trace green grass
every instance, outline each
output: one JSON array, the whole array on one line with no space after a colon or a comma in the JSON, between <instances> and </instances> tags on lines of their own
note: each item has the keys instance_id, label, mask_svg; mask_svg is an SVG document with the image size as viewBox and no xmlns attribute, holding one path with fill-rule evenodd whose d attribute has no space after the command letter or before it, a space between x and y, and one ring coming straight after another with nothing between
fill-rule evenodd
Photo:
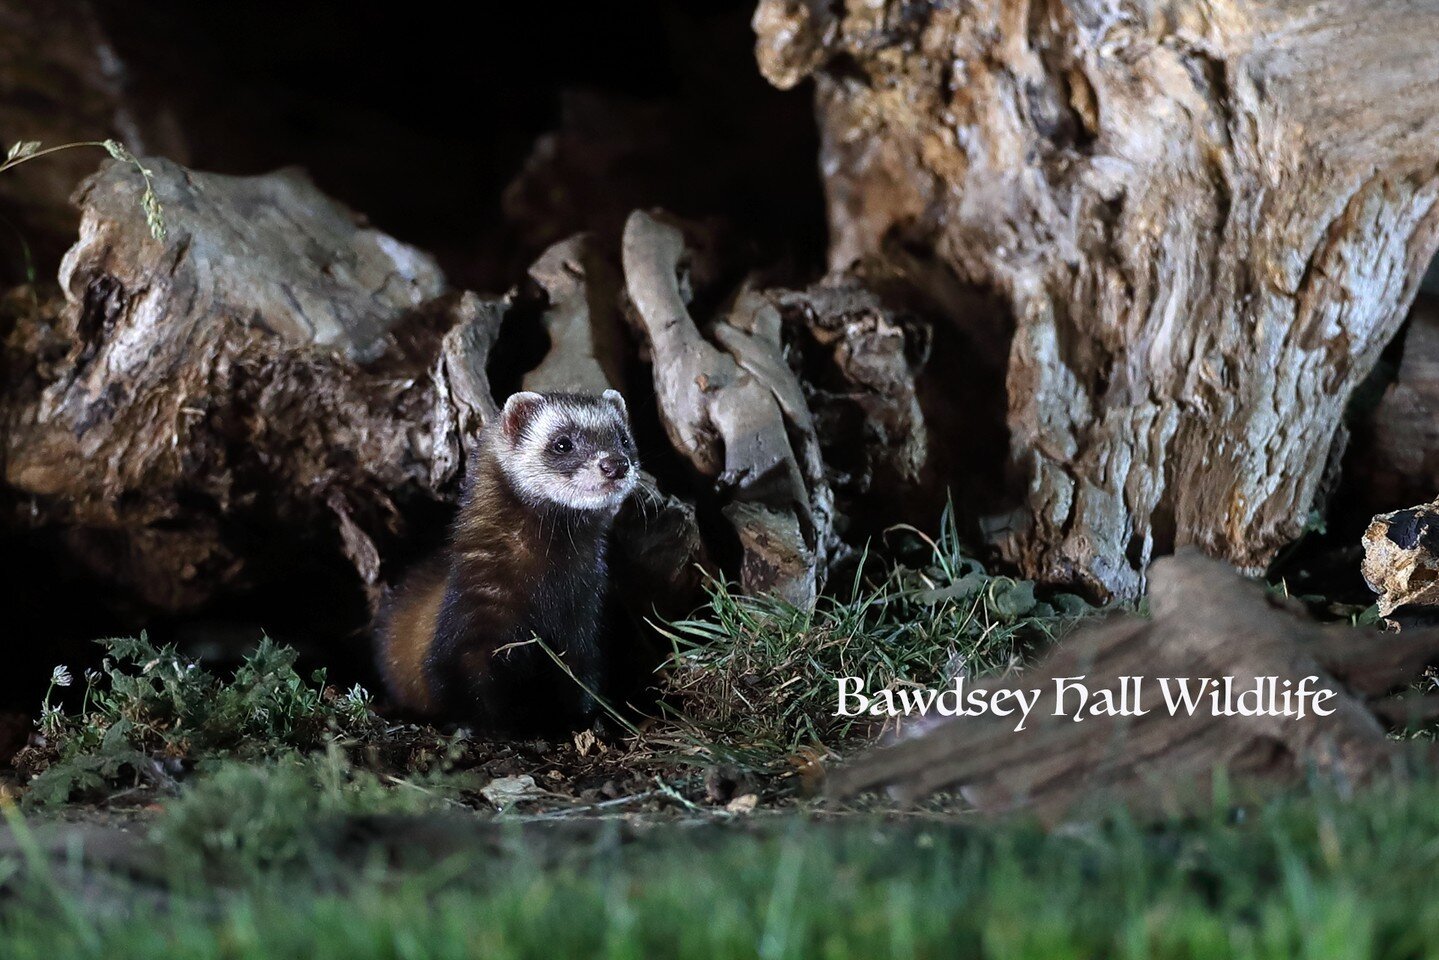
<instances>
[{"instance_id":1,"label":"green grass","mask_svg":"<svg viewBox=\"0 0 1439 960\"><path fill-rule=\"evenodd\" d=\"M231 677L221 677L181 655L171 646L157 647L142 637L101 640L107 654L101 669L83 677L83 694L78 709L70 713L50 701L56 687L67 687L74 681L66 667L56 667L38 725L45 746L25 751L25 764L37 769L25 795L31 805L60 803L78 797L95 797L141 783L153 787L174 788L176 777L197 762L229 757L252 759L313 752L340 738L375 737L384 723L370 710L370 696L358 686L344 694L327 687L323 670L306 680L294 670L295 652L265 637Z\"/></svg>"},{"instance_id":2,"label":"green grass","mask_svg":"<svg viewBox=\"0 0 1439 960\"><path fill-rule=\"evenodd\" d=\"M945 512L937 540L905 527L892 564L861 563L844 594L823 598L809 611L770 597L745 597L716 582L706 606L689 620L660 626L675 646L662 675L661 717L640 733L625 716L618 719L630 735L629 763L665 767L730 763L767 782L771 795L791 792L797 762L831 755L867 741L875 731L833 716L838 677L859 676L869 690L943 684L961 672L973 676L1009 669L1094 610L1068 593L1039 597L1032 582L991 574L962 548L951 511ZM357 687L345 693L327 687L323 671L307 678L295 672L295 652L264 639L232 676L223 676L143 637L102 640L107 655L102 668L84 677L78 705L66 710L47 695L38 724L44 743L22 752L20 767L28 776L26 801L29 806L97 800L138 789L172 794L196 767L212 761L278 759L291 764L342 743L350 756L406 780L430 771L412 769L415 756L429 756L439 768L451 766L459 743L429 730L429 745L383 743L393 728L371 710L369 694ZM50 689L76 682L61 666Z\"/></svg>"},{"instance_id":3,"label":"green grass","mask_svg":"<svg viewBox=\"0 0 1439 960\"><path fill-rule=\"evenodd\" d=\"M62 709L47 699L39 724L43 744L29 748L28 819L7 807L12 842L0 843L0 958L35 957L463 957L1064 958L1315 958L1439 956L1439 778L1383 785L1341 798L1320 785L1262 803L1215 797L1207 815L1140 823L1119 811L1054 831L1020 819L985 823L955 812L882 818L822 808L807 800L773 814L771 787L758 815L732 817L689 776L663 809L616 807L645 821L566 819L564 804L532 820L492 812L477 792L486 746L381 721L360 689L345 694L295 672L292 652L265 642L233 676L219 676L143 639L107 641L109 658ZM935 684L960 669L971 676L1015 667L1091 611L1074 597L1038 595L1030 582L990 574L962 550L948 516L936 541L916 534L896 565L856 575L847 592L808 611L715 586L707 609L667 628L676 650L666 672L669 712L634 742L608 747L604 777L665 762L655 742L687 747L691 762L735 761L756 774L775 773L793 753L851 751L871 733L832 717L835 677L862 676L870 687ZM101 821L128 817L139 846L90 858L62 817ZM111 815L59 803L84 798L110 805ZM75 682L57 667L56 686Z\"/></svg>"},{"instance_id":4,"label":"green grass","mask_svg":"<svg viewBox=\"0 0 1439 960\"><path fill-rule=\"evenodd\" d=\"M1074 594L1037 595L1034 582L991 574L961 544L951 508L942 515L938 540L907 527L897 531L911 541L900 561L877 572L875 563L862 561L852 581L833 595L821 597L812 611L771 596L743 596L722 583L711 584L708 604L687 620L660 626L674 648L666 673L667 716L685 728L704 757L732 762L760 771L771 771L799 751L821 755L869 732L854 719L834 717L838 677L862 677L868 690L939 686L958 675L983 676L1015 667L1096 610Z\"/></svg>"},{"instance_id":5,"label":"green grass","mask_svg":"<svg viewBox=\"0 0 1439 960\"><path fill-rule=\"evenodd\" d=\"M355 861L317 887L308 855L203 878L172 856L166 901L147 888L117 897L70 876L73 862L28 864L22 855L0 863L15 893L0 905L0 938L6 958L101 957L534 957L762 957L1221 958L1424 957L1439 953L1439 786L1424 783L1411 787L1383 787L1344 801L1327 794L1290 797L1239 810L1217 801L1209 817L1144 826L1119 815L1081 829L1050 831L1022 822L982 824L774 819L749 828L655 826L626 841L618 824L601 825L554 857L539 834L512 835L506 843L453 843L454 856L417 869L397 870L382 858ZM239 821L254 822L255 796L242 790L233 801ZM186 843L161 817L155 843Z\"/></svg>"}]
</instances>

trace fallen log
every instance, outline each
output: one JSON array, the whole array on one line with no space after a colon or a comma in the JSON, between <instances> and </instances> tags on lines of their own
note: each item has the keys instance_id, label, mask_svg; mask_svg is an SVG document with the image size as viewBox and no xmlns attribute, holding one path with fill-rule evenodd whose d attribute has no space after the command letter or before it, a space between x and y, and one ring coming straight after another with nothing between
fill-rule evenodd
<instances>
[{"instance_id":1,"label":"fallen log","mask_svg":"<svg viewBox=\"0 0 1439 960\"><path fill-rule=\"evenodd\" d=\"M328 531L369 585L379 574L374 538L395 525L394 493L430 482L429 463L411 454L434 406L426 373L453 304L439 299L445 280L429 258L364 225L294 171L247 179L195 173L163 160L145 160L172 228L163 241L150 236L138 206L142 184L131 168L109 163L79 191L81 235L64 259L60 279L66 302L58 316L21 319L32 335L10 340L12 366L24 367L26 342L50 341L56 359L6 390L4 480L25 504L12 523L59 530L75 560L162 611L189 610L247 579L251 560L270 555L265 535L291 526L288 544L304 543L295 531ZM400 338L393 332L403 317L414 319Z\"/></svg>"},{"instance_id":2,"label":"fallen log","mask_svg":"<svg viewBox=\"0 0 1439 960\"><path fill-rule=\"evenodd\" d=\"M1011 687L1038 691L1038 701L1022 731L1013 718L988 714L939 721L894 744L875 749L832 773L827 789L837 798L884 786L903 800L916 800L938 790L957 791L981 812L1026 808L1044 817L1059 817L1090 801L1120 799L1140 806L1174 805L1209 794L1205 785L1217 770L1243 782L1294 782L1314 772L1341 784L1358 784L1394 768L1402 746L1389 738L1382 721L1413 725L1439 715L1439 700L1403 694L1427 667L1439 662L1439 631L1409 631L1397 637L1307 621L1221 563L1190 550L1154 564L1150 594L1153 620L1123 614L1081 629L1033 670L978 685L984 692ZM1259 679L1272 677L1280 694L1312 676L1307 687L1331 694L1324 705L1330 715L1213 715L1207 691L1194 712L1170 712L1157 687L1159 678L1232 678L1233 692L1252 690ZM1091 705L1122 704L1126 689L1143 715L1094 714ZM1060 688L1064 678L1082 683L1090 696L1081 710L1076 690ZM1143 698L1135 701L1133 678L1142 678Z\"/></svg>"}]
</instances>

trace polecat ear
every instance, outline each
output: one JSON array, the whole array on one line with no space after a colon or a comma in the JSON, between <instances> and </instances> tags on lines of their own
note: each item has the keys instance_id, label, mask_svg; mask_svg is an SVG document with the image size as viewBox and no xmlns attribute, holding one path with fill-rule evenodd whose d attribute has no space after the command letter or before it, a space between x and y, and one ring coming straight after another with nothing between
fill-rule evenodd
<instances>
[{"instance_id":1,"label":"polecat ear","mask_svg":"<svg viewBox=\"0 0 1439 960\"><path fill-rule=\"evenodd\" d=\"M500 416L500 425L502 434L507 441L513 444L519 440L524 430L538 411L543 399L540 394L528 391L522 391L511 395L507 400Z\"/></svg>"},{"instance_id":2,"label":"polecat ear","mask_svg":"<svg viewBox=\"0 0 1439 960\"><path fill-rule=\"evenodd\" d=\"M614 406L622 417L628 418L627 406L622 394L618 391L614 389L605 389L602 394L602 399Z\"/></svg>"}]
</instances>

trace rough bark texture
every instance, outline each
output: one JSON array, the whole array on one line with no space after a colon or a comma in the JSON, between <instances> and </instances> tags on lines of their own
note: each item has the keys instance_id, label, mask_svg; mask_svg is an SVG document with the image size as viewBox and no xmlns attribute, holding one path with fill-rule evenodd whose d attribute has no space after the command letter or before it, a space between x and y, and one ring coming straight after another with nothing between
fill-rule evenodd
<instances>
[{"instance_id":1,"label":"rough bark texture","mask_svg":"<svg viewBox=\"0 0 1439 960\"><path fill-rule=\"evenodd\" d=\"M772 291L768 294L784 319L787 336L803 378L807 404L813 414L813 428L836 497L836 513L852 520L862 516L890 524L905 516L901 503L907 493L935 485L930 456L934 442L919 401L917 380L928 358L927 327L906 327L882 307L876 294L851 281L816 284L803 291Z\"/></svg>"},{"instance_id":2,"label":"rough bark texture","mask_svg":"<svg viewBox=\"0 0 1439 960\"><path fill-rule=\"evenodd\" d=\"M812 603L821 587L833 545L833 504L808 409L798 382L782 357L778 313L772 305L751 291L742 292L731 317L714 324L714 335L723 351L704 338L689 315L680 284L686 242L679 228L638 210L627 221L622 246L627 293L648 343L661 419L672 444L699 475L712 482L724 500L723 511L738 535L742 549L741 584L750 592L774 592L801 606Z\"/></svg>"},{"instance_id":3,"label":"rough bark texture","mask_svg":"<svg viewBox=\"0 0 1439 960\"><path fill-rule=\"evenodd\" d=\"M155 159L156 190L173 225L164 243L150 237L137 204L141 184L133 170L111 162L77 194L83 213L80 239L65 258L60 278L67 303L52 324L37 316L21 324L10 345L46 340L57 360L10 385L4 456L5 483L25 500L22 521L64 527L73 552L87 567L127 585L159 609L190 609L239 577L253 548L242 548L247 520L265 530L281 519L335 531L365 582L375 583L379 558L369 536L394 520L390 492L429 481L428 462L413 456L415 424L426 422L431 405L424 345L391 338L391 326L441 292L444 279L427 257L359 223L296 173L236 179L195 173Z\"/></svg>"},{"instance_id":4,"label":"rough bark texture","mask_svg":"<svg viewBox=\"0 0 1439 960\"><path fill-rule=\"evenodd\" d=\"M1399 725L1419 723L1439 711L1437 698L1396 696L1439 659L1439 631L1409 631L1398 637L1308 622L1218 562L1190 550L1154 565L1150 594L1153 619L1123 615L1081 630L1032 671L982 685L1042 691L1025 730L1014 732L1015 718L988 715L944 721L892 746L878 748L832 776L829 790L840 797L883 785L912 800L942 789L958 790L982 811L1029 807L1042 816L1059 816L1087 801L1099 799L1182 806L1197 796L1210 796L1201 782L1219 768L1242 780L1293 782L1316 773L1350 786L1392 769L1403 745L1389 739L1380 720ZM1319 689L1336 691L1331 716L1212 716L1207 701L1193 714L1169 714L1154 686L1158 677L1232 677L1235 692L1253 688L1257 677L1298 681L1317 676ZM1118 706L1123 678L1143 677L1148 688L1142 716L1073 716L1077 699L1071 692L1063 716L1056 716L1055 678L1080 678L1091 692L1109 691Z\"/></svg>"},{"instance_id":5,"label":"rough bark texture","mask_svg":"<svg viewBox=\"0 0 1439 960\"><path fill-rule=\"evenodd\" d=\"M1439 117L1432 78L1439 74L1439 7L1413 0L1359 5L1338 2L1177 5L1131 0L1115 5L1072 0L958 2L762 0L755 16L761 70L781 88L815 76L834 271L922 260L953 281L998 294L1011 316L953 315L950 320L984 336L1014 325L1007 375L1012 456L1027 478L1025 517L1002 547L1029 574L1127 597L1139 593L1149 558L1188 543L1253 570L1297 534L1314 498L1346 400L1398 327L1439 237Z\"/></svg>"}]
</instances>

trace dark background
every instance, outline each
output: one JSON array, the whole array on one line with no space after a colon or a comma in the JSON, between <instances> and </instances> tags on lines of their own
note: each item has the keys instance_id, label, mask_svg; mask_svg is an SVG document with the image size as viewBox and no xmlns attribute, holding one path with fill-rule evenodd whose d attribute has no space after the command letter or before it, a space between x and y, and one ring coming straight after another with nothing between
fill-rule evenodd
<instances>
[{"instance_id":1,"label":"dark background","mask_svg":"<svg viewBox=\"0 0 1439 960\"><path fill-rule=\"evenodd\" d=\"M324 190L370 216L379 227L440 257L455 285L497 291L513 283L527 261L564 226L614 228L609 211L625 206L660 204L688 216L725 218L740 237L818 262L824 235L810 90L780 93L761 79L753 59L752 0L624 0L600 3L340 4L262 2L225 4L145 0L99 0L96 9L128 70L136 99L172 110L195 169L252 174L291 164L306 168ZM564 165L566 194L544 205L552 223L537 224L534 199L503 199L543 135L560 128L567 119L577 137ZM554 178L533 187L544 196L555 192Z\"/></svg>"},{"instance_id":2,"label":"dark background","mask_svg":"<svg viewBox=\"0 0 1439 960\"><path fill-rule=\"evenodd\" d=\"M583 228L614 238L630 209L659 205L690 218L711 218L754 263L787 264L793 281L813 280L823 265L825 235L811 90L776 91L760 77L753 58L752 0L441 4L200 3L169 0L59 0L53 10L24 12L35 35L11 40L50 53L73 16L93 19L118 60L115 77L147 136L147 146L195 169L249 175L292 164L306 169L320 187L393 235L437 256L453 286L498 294L522 280L525 268L545 246ZM370 678L366 607L351 572L299 556L288 567L301 572L185 618L160 618L75 568L54 531L9 530L0 533L12 600L6 621L20 641L0 683L0 708L32 713L55 662L79 670L99 659L93 638L138 631L223 660L243 651L264 630L326 664L336 681ZM41 286L53 283L59 255L75 234L66 220L39 221L0 195L0 210L29 241ZM79 173L40 160L11 172L11 187L34 194L45 176L82 176L104 159L99 150L62 155ZM20 115L63 117L80 138L124 134L94 129L82 101L61 91L52 102L12 105ZM20 245L6 242L0 260L5 279L21 279ZM5 129L6 141L28 135ZM329 559L332 543L314 553Z\"/></svg>"}]
</instances>

